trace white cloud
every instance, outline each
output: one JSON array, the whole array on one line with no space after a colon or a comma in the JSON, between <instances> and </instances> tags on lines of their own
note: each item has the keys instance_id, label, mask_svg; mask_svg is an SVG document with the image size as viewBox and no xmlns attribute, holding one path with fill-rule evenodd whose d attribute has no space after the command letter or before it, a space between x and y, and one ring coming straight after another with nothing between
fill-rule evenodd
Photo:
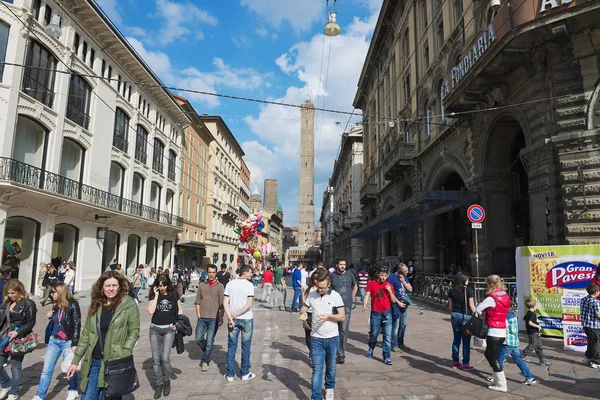
<instances>
[{"instance_id":1,"label":"white cloud","mask_svg":"<svg viewBox=\"0 0 600 400\"><path fill-rule=\"evenodd\" d=\"M172 75L172 69L170 60L168 55L162 52L157 52L149 51L145 48L143 43L134 37L127 37L126 39L141 57L159 77L167 81Z\"/></svg>"},{"instance_id":2,"label":"white cloud","mask_svg":"<svg viewBox=\"0 0 600 400\"><path fill-rule=\"evenodd\" d=\"M117 9L117 0L96 0L97 3L104 12L115 25L122 25L122 19Z\"/></svg>"},{"instance_id":3,"label":"white cloud","mask_svg":"<svg viewBox=\"0 0 600 400\"><path fill-rule=\"evenodd\" d=\"M247 37L243 36L236 36L232 37L232 39L233 44L238 48L247 48L252 46L252 43Z\"/></svg>"},{"instance_id":4,"label":"white cloud","mask_svg":"<svg viewBox=\"0 0 600 400\"><path fill-rule=\"evenodd\" d=\"M285 1L279 0L241 0L241 5L246 7L264 20L263 22L269 24L278 30L284 22L296 31L305 31L309 30L314 22L324 18L325 0L289 0Z\"/></svg>"},{"instance_id":5,"label":"white cloud","mask_svg":"<svg viewBox=\"0 0 600 400\"><path fill-rule=\"evenodd\" d=\"M289 87L281 98L271 100L295 104L302 104L308 95L316 106L351 112L358 81L369 45L370 37L375 26L379 10L373 7L371 16L364 20L355 18L349 26L342 26L342 35L332 38L325 37L324 60L321 70L321 61L323 46L323 34L317 34L308 41L299 42L290 47L288 51L275 60L276 65L285 73L297 78L299 84ZM259 142L246 142L242 144L251 173L253 183L256 175L262 179L267 177L278 179L280 199L284 209L284 224L288 226L297 225L299 174L300 109L271 105L263 105L258 116L248 116L244 119L253 133L259 138ZM315 121L315 213L318 219L321 207L323 191L327 184L339 146L342 132L350 115L333 114L316 112ZM329 75L326 80L327 62L329 57ZM268 177L266 171L276 175ZM267 156L265 150L271 153Z\"/></svg>"},{"instance_id":6,"label":"white cloud","mask_svg":"<svg viewBox=\"0 0 600 400\"><path fill-rule=\"evenodd\" d=\"M263 39L265 39L267 38L269 33L267 29L263 26L259 26L255 31L257 35Z\"/></svg>"},{"instance_id":7,"label":"white cloud","mask_svg":"<svg viewBox=\"0 0 600 400\"><path fill-rule=\"evenodd\" d=\"M163 20L163 24L160 28L158 34L158 40L161 45L167 45L178 39L184 39L189 35L193 34L197 40L202 40L204 35L199 26L204 25L216 26L218 22L216 17L190 3L181 3L171 2L167 0L156 0L156 15Z\"/></svg>"}]
</instances>

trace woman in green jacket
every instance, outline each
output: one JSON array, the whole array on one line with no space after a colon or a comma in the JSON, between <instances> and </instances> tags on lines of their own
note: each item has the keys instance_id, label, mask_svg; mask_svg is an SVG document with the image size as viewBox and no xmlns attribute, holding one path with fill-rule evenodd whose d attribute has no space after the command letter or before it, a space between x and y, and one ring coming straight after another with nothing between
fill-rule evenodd
<instances>
[{"instance_id":1,"label":"woman in green jacket","mask_svg":"<svg viewBox=\"0 0 600 400\"><path fill-rule=\"evenodd\" d=\"M104 360L112 360L126 357L132 354L134 346L139 337L140 329L140 321L139 310L134 299L127 295L129 290L129 283L125 277L116 271L107 271L102 274L92 287L91 303L83 332L79 341L72 364L67 373L68 378L75 373L79 361L83 359L80 375L82 377L80 385L82 393L81 400L95 400L104 399L103 393L104 383ZM101 352L96 323L99 318L100 330L102 334L104 353ZM122 397L106 397L105 400L118 400Z\"/></svg>"}]
</instances>

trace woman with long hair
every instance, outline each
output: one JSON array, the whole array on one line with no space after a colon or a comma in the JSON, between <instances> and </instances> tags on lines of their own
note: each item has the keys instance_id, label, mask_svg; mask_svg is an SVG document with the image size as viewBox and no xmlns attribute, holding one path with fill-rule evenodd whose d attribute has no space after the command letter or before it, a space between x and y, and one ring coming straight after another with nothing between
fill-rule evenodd
<instances>
[{"instance_id":1,"label":"woman with long hair","mask_svg":"<svg viewBox=\"0 0 600 400\"><path fill-rule=\"evenodd\" d=\"M487 279L487 290L485 300L478 305L476 309L476 313L480 314L485 311L485 321L489 328L486 340L486 345L485 356L493 370L493 378L492 383L488 388L495 391L507 392L507 384L502 364L499 360L499 355L500 349L506 338L506 320L511 304L510 299L505 286L501 278L497 275L490 275Z\"/></svg>"},{"instance_id":2,"label":"woman with long hair","mask_svg":"<svg viewBox=\"0 0 600 400\"><path fill-rule=\"evenodd\" d=\"M58 282L58 272L54 265L50 264L47 264L47 268L42 284L44 287L44 298L41 303L42 306L46 306L46 302L52 302L51 295L51 289L54 284Z\"/></svg>"},{"instance_id":3,"label":"woman with long hair","mask_svg":"<svg viewBox=\"0 0 600 400\"><path fill-rule=\"evenodd\" d=\"M470 354L471 336L464 333L464 325L469 320L468 311L470 309L472 316L475 312L472 289L468 287L469 281L469 276L464 273L460 272L455 276L453 285L448 292L448 307L451 314L451 321L454 339L452 345L452 352L453 368L458 368L464 370L472 370L473 368L470 364ZM462 365L460 362L459 352L461 343L463 347L462 352L463 356Z\"/></svg>"},{"instance_id":4,"label":"woman with long hair","mask_svg":"<svg viewBox=\"0 0 600 400\"><path fill-rule=\"evenodd\" d=\"M11 341L17 338L23 338L33 331L36 321L36 317L37 311L35 303L29 299L22 283L16 279L11 279L4 284L3 295L3 301L0 307L0 337L3 338L8 335ZM21 386L22 363L24 358L24 354L16 354L4 353L4 349L0 349L0 399L4 399L8 395L8 400L18 400L22 385ZM6 363L9 355L11 359L11 378L3 367Z\"/></svg>"},{"instance_id":5,"label":"woman with long hair","mask_svg":"<svg viewBox=\"0 0 600 400\"><path fill-rule=\"evenodd\" d=\"M156 279L150 291L149 295L148 312L152 317L149 330L149 336L152 354L153 376L154 389L155 389L154 399L158 399L163 395L168 396L171 390L170 386L171 372L170 355L176 332L175 322L176 322L179 314L183 314L181 301L178 293L167 274L160 274Z\"/></svg>"},{"instance_id":6,"label":"woman with long hair","mask_svg":"<svg viewBox=\"0 0 600 400\"><path fill-rule=\"evenodd\" d=\"M75 350L80 338L81 324L81 314L78 301L74 298L68 286L64 283L56 283L51 290L51 296L54 301L54 305L53 310L49 311L47 315L50 320L50 324L52 328L51 335L45 355L43 370L41 374L39 385L35 396L32 400L44 400L51 382L54 369L61 354L65 358L70 352ZM67 400L74 400L79 398L77 376L76 372L72 377L68 379L68 390Z\"/></svg>"},{"instance_id":7,"label":"woman with long hair","mask_svg":"<svg viewBox=\"0 0 600 400\"><path fill-rule=\"evenodd\" d=\"M67 286L71 293L72 294L74 293L75 275L75 269L74 265L72 261L70 261L66 264L65 269L65 271L64 282Z\"/></svg>"},{"instance_id":8,"label":"woman with long hair","mask_svg":"<svg viewBox=\"0 0 600 400\"><path fill-rule=\"evenodd\" d=\"M46 294L43 282L47 270L47 266L45 262L41 262L39 266L37 282L37 286L41 292L41 296L39 296L39 298L44 299Z\"/></svg>"},{"instance_id":9,"label":"woman with long hair","mask_svg":"<svg viewBox=\"0 0 600 400\"><path fill-rule=\"evenodd\" d=\"M81 370L81 380L82 400L118 400L122 397L105 397L104 390L104 361L114 360L130 356L139 337L140 329L140 319L139 310L134 299L128 295L129 287L128 281L120 272L111 270L103 273L93 285L91 293L91 301L85 324L72 363L67 372L67 378L72 378L76 371L78 363L83 359ZM100 329L102 344L96 327L98 322Z\"/></svg>"}]
</instances>

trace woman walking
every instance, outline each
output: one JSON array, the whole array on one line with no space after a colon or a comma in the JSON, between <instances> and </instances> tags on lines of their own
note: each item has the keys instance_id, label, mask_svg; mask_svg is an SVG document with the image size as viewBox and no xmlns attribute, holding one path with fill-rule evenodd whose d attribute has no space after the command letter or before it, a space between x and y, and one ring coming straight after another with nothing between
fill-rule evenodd
<instances>
[{"instance_id":1,"label":"woman walking","mask_svg":"<svg viewBox=\"0 0 600 400\"><path fill-rule=\"evenodd\" d=\"M65 358L70 352L74 351L79 341L81 328L81 314L79 304L73 296L65 283L56 283L51 290L51 296L54 301L54 308L48 314L52 331L44 359L44 364L38 388L35 396L32 400L42 400L46 399L46 395L52 379L54 369L61 354ZM68 391L67 400L75 400L79 398L77 376L76 372L72 377L68 379Z\"/></svg>"},{"instance_id":2,"label":"woman walking","mask_svg":"<svg viewBox=\"0 0 600 400\"><path fill-rule=\"evenodd\" d=\"M489 328L486 340L487 346L485 352L485 356L493 370L493 378L492 383L488 388L495 391L507 392L507 384L502 365L499 360L500 349L506 338L506 320L511 303L510 298L502 281L498 275L490 275L487 279L487 291L485 300L478 305L476 309L476 313L480 314L485 311L485 321Z\"/></svg>"},{"instance_id":3,"label":"woman walking","mask_svg":"<svg viewBox=\"0 0 600 400\"><path fill-rule=\"evenodd\" d=\"M47 302L52 302L51 293L51 289L54 284L58 282L58 273L56 269L52 264L48 264L46 273L43 280L42 284L44 287L44 298L41 303L42 306L45 306Z\"/></svg>"},{"instance_id":4,"label":"woman walking","mask_svg":"<svg viewBox=\"0 0 600 400\"><path fill-rule=\"evenodd\" d=\"M11 279L4 284L3 295L3 302L0 308L0 337L9 336L11 341L17 338L21 339L31 333L36 322L36 317L37 311L35 303L27 297L23 284L18 279ZM0 349L0 399L4 399L8 393L8 400L18 400L20 395L21 387L22 364L25 354L18 354L4 353L4 349ZM11 359L11 378L3 367L6 363L9 355Z\"/></svg>"},{"instance_id":5,"label":"woman walking","mask_svg":"<svg viewBox=\"0 0 600 400\"><path fill-rule=\"evenodd\" d=\"M44 278L46 274L47 270L47 268L46 263L42 262L39 267L37 282L37 285L41 293L41 297L40 295L39 298L44 299L46 294L45 292L45 288L43 284Z\"/></svg>"},{"instance_id":6,"label":"woman walking","mask_svg":"<svg viewBox=\"0 0 600 400\"><path fill-rule=\"evenodd\" d=\"M71 293L72 294L74 294L75 274L74 263L70 261L66 264L65 269L64 282L67 286Z\"/></svg>"},{"instance_id":7,"label":"woman walking","mask_svg":"<svg viewBox=\"0 0 600 400\"><path fill-rule=\"evenodd\" d=\"M151 289L149 297L148 312L152 317L149 330L149 336L152 354L153 375L154 387L155 390L154 399L158 399L163 395L168 396L171 390L170 385L171 372L170 355L176 332L175 322L176 322L179 314L183 314L180 298L170 279L167 274L162 274L157 277L155 282Z\"/></svg>"},{"instance_id":8,"label":"woman walking","mask_svg":"<svg viewBox=\"0 0 600 400\"><path fill-rule=\"evenodd\" d=\"M139 293L142 287L142 271L144 267L141 263L135 270L132 276L131 282L134 292L134 297L138 302L139 303L140 302L139 297Z\"/></svg>"},{"instance_id":9,"label":"woman walking","mask_svg":"<svg viewBox=\"0 0 600 400\"><path fill-rule=\"evenodd\" d=\"M130 356L139 337L140 327L140 319L139 310L134 299L127 295L129 288L129 284L126 278L118 271L107 271L92 285L91 302L85 324L72 363L67 372L67 379L72 378L76 371L78 363L83 359L81 370L81 380L82 400L120 400L122 397L105 397L104 390L104 361L114 360ZM97 329L98 322L101 338Z\"/></svg>"},{"instance_id":10,"label":"woman walking","mask_svg":"<svg viewBox=\"0 0 600 400\"><path fill-rule=\"evenodd\" d=\"M470 309L472 316L475 312L472 289L468 287L469 279L468 275L459 272L454 279L454 283L448 292L448 307L451 313L451 321L454 339L452 345L452 352L453 368L465 370L472 370L473 368L470 364L470 354L471 336L464 333L464 325L469 320L468 311ZM462 352L463 356L462 365L460 362L459 353L461 342L463 347Z\"/></svg>"}]
</instances>

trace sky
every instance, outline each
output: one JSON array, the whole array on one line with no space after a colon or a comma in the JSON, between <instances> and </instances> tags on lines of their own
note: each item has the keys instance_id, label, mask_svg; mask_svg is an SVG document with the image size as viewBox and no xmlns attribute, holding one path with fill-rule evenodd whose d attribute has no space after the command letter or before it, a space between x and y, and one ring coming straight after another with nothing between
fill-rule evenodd
<instances>
[{"instance_id":1,"label":"sky","mask_svg":"<svg viewBox=\"0 0 600 400\"><path fill-rule=\"evenodd\" d=\"M188 89L295 104L302 104L308 97L317 107L351 112L358 81L381 6L383 0L338 0L335 5L342 34L332 38L323 35L327 5L332 6L332 0L272 0L143 0L95 0L165 85ZM284 210L284 226L297 226L299 194L300 109L182 92L181 96L188 98L199 114L221 115L246 154L244 158L251 172L252 191L257 183L262 195L264 179L277 179L279 200ZM349 120L346 115L316 112L315 121L315 222L319 219L323 197L339 148L341 136ZM350 122L356 122L360 118L354 117Z\"/></svg>"}]
</instances>

